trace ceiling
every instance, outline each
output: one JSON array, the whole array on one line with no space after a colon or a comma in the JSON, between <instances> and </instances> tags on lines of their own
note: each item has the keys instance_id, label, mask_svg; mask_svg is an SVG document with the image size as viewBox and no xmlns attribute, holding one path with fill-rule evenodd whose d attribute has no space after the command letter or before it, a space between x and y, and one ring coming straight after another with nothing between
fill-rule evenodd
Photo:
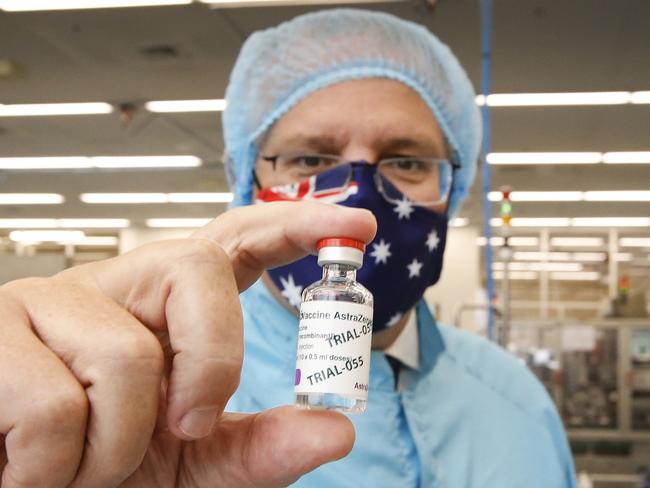
<instances>
[{"instance_id":1,"label":"ceiling","mask_svg":"<svg viewBox=\"0 0 650 488\"><path fill-rule=\"evenodd\" d=\"M203 168L159 171L122 171L0 172L0 192L52 192L65 194L66 204L52 206L0 206L0 218L33 217L128 217L136 225L151 217L208 217L224 210L223 204L88 205L80 202L77 195L84 192L199 192L227 190L220 159L223 148L219 113L152 114L140 107L146 100L223 98L230 70L243 40L251 33L316 7L286 7L211 9L201 3L186 6L22 13L0 12L0 58L14 61L20 68L16 76L0 80L0 104L101 101L136 106L132 121L124 126L118 114L53 117L0 117L0 156L195 154L204 160ZM497 0L494 12L492 85L493 93L636 90L650 90L650 3L646 0ZM492 113L492 151L650 151L650 105L625 105L621 106L493 108ZM507 184L517 190L650 190L650 165L584 165L492 167L494 189ZM421 0L394 3L376 3L365 7L386 11L426 25L453 48L477 89L480 84L480 38L477 0L440 0L433 11ZM518 217L650 216L650 203L575 203L516 203L513 214ZM482 223L477 184L461 215L477 226ZM650 230L622 229L622 233L650 235Z\"/></svg>"}]
</instances>

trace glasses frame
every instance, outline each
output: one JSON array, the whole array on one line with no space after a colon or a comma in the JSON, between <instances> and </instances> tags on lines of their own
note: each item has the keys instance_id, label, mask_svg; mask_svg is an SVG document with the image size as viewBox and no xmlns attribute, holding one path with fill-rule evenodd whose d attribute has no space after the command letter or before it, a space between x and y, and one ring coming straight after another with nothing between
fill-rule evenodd
<instances>
[{"instance_id":1,"label":"glasses frame","mask_svg":"<svg viewBox=\"0 0 650 488\"><path fill-rule=\"evenodd\" d=\"M456 157L449 158L429 157L399 157L383 158L372 164L376 166L378 167L381 163L412 158L435 161L437 163L443 163L451 165L451 177L449 194L445 198L427 202L418 202L411 200L408 196L404 195L412 204L424 207L437 206L445 203L448 208L450 196L454 186L455 176L456 171L460 169L461 165L456 161ZM277 169L277 162L279 158L284 157L288 158L297 156L310 157L325 157L337 161L336 166L341 166L347 164L357 164L372 165L364 160L347 160L340 156L330 154L322 153L288 152L269 156L261 155L262 160L271 163L274 171ZM385 200L390 203L396 205L400 202L400 200L390 197L385 190L383 182L385 178L378 172L374 174L375 186ZM262 186L254 169L253 174L254 182L260 190ZM349 184L352 176L352 171L350 171L346 184Z\"/></svg>"}]
</instances>

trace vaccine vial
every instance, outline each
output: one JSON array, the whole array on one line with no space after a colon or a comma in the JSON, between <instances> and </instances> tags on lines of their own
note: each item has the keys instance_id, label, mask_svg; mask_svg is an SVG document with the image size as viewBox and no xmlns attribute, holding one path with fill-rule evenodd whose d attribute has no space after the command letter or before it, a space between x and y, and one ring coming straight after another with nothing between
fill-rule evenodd
<instances>
[{"instance_id":1,"label":"vaccine vial","mask_svg":"<svg viewBox=\"0 0 650 488\"><path fill-rule=\"evenodd\" d=\"M307 287L303 292L300 310L299 335L297 350L295 382L295 404L303 408L325 410L334 410L347 413L360 413L365 411L367 401L372 332L373 298L371 293L356 281L356 272L362 265L365 246L363 242L348 238L327 238L318 241L318 263L323 269L322 279Z\"/></svg>"}]
</instances>

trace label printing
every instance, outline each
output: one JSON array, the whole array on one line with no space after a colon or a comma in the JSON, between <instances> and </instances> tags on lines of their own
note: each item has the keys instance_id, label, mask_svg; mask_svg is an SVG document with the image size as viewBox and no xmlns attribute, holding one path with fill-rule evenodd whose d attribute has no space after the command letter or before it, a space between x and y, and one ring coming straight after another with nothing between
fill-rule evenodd
<instances>
[{"instance_id":1,"label":"label printing","mask_svg":"<svg viewBox=\"0 0 650 488\"><path fill-rule=\"evenodd\" d=\"M337 301L311 301L301 303L296 368L295 393L332 393L352 396L361 399L367 399L372 330L372 307L356 303Z\"/></svg>"}]
</instances>

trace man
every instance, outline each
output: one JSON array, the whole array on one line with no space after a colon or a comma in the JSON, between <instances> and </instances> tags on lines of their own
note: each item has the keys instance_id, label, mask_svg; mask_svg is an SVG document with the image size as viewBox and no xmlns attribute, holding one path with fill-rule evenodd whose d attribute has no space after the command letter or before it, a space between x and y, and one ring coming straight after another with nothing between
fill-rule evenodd
<instances>
[{"instance_id":1,"label":"man","mask_svg":"<svg viewBox=\"0 0 650 488\"><path fill-rule=\"evenodd\" d=\"M351 449L355 434L344 415L274 406L291 402L297 320L292 310L299 284L287 280L308 278L311 272L304 260L285 267L313 250L319 238L336 235L374 242L374 266L367 265L369 286L407 252L414 253L406 279L396 275L392 296L378 294L368 411L354 419L357 444L345 461L322 467L300 481L306 486L573 486L572 468L560 422L542 387L512 357L481 340L437 325L420 299L423 288L438 277L448 216L457 209L473 176L478 142L478 126L470 85L449 51L423 29L385 15L359 11L329 11L300 18L270 33L254 35L244 48L232 76L223 126L237 205L252 202L257 179L260 201L283 193L276 185L326 177L341 168L358 185L357 200L338 197L343 207L306 201L266 203L232 209L187 239L152 244L115 259L71 269L52 278L15 281L0 288L0 462L3 488L19 486L286 486L323 463L344 457ZM234 409L264 412L248 415L222 412L237 385L242 359L242 319L238 293L254 285L241 300L246 331L245 362L241 384L231 403ZM378 229L370 212L345 206L369 207L378 217ZM254 283L265 269L272 269L261 282ZM322 63L331 53L335 62Z\"/></svg>"},{"instance_id":2,"label":"man","mask_svg":"<svg viewBox=\"0 0 650 488\"><path fill-rule=\"evenodd\" d=\"M480 136L479 118L470 82L450 51L424 28L382 13L353 10L331 10L305 15L252 36L243 47L231 76L223 121L229 173L237 205L282 200L320 200L371 210L378 220L377 236L369 246L357 279L374 293L375 310L368 406L364 414L351 417L358 437L349 456L304 476L294 486L317 487L574 487L573 467L562 425L546 392L529 371L514 358L488 342L455 329L438 326L422 298L425 289L439 279L448 220L465 198L476 168ZM321 276L313 255L270 270L242 296L246 352L240 386L228 406L248 413L292 402L300 291Z\"/></svg>"}]
</instances>

